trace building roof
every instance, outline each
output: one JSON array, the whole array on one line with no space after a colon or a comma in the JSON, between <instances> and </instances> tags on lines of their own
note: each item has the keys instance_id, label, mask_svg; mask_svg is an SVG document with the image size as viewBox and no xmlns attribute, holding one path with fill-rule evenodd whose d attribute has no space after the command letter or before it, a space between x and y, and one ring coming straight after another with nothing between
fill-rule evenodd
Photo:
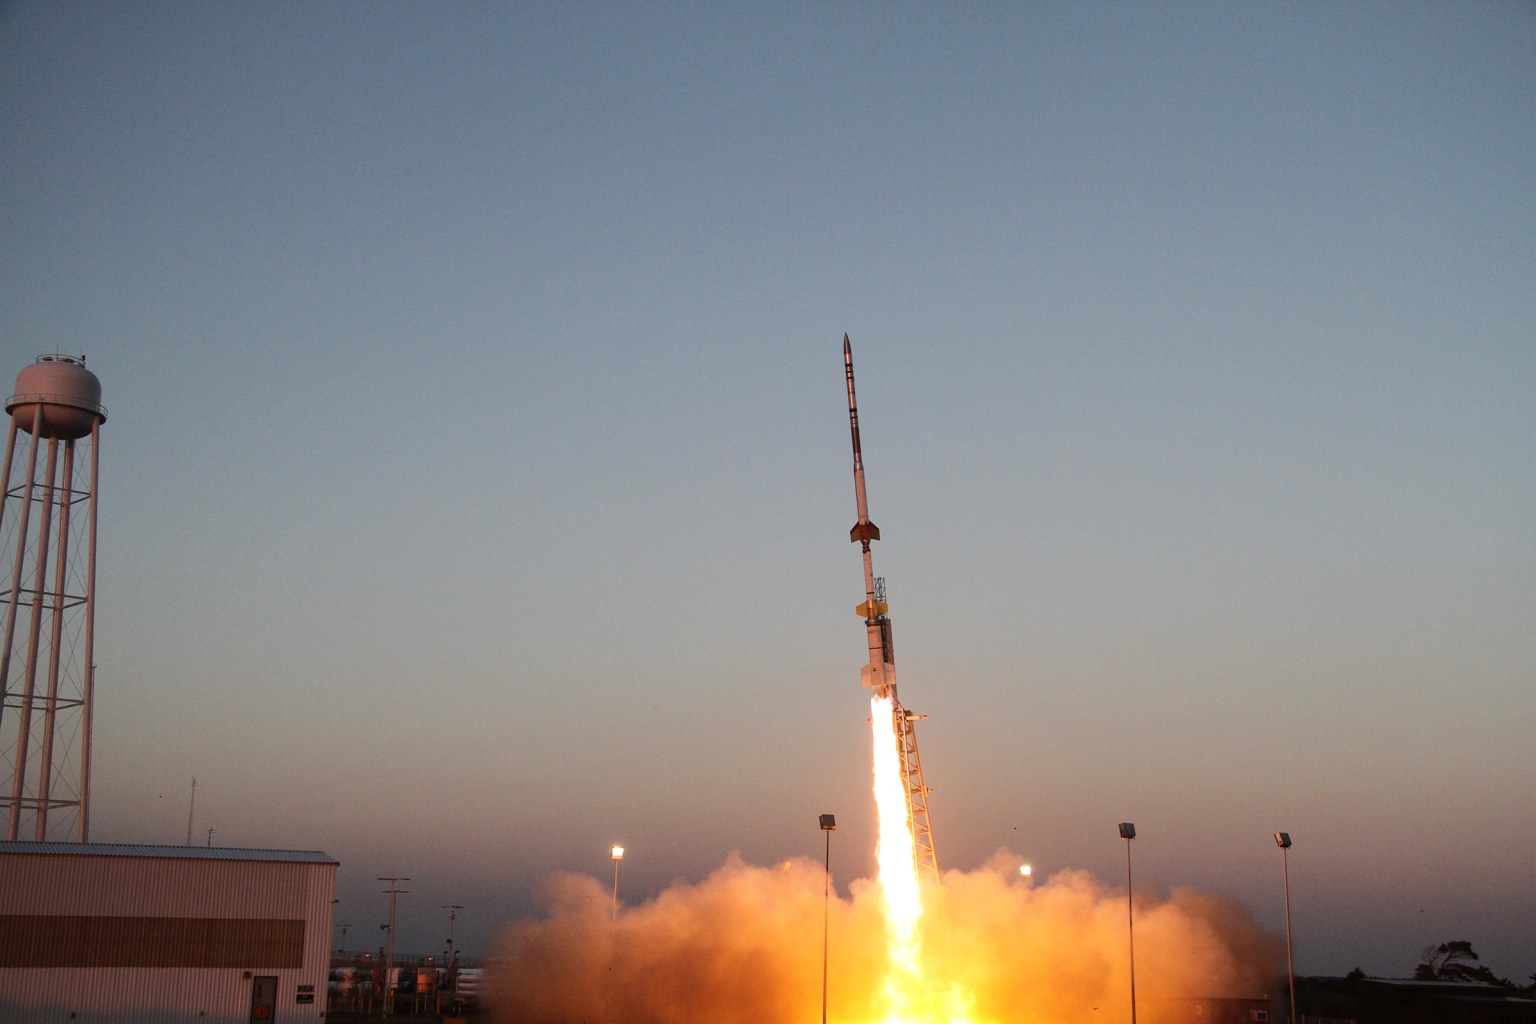
<instances>
[{"instance_id":1,"label":"building roof","mask_svg":"<svg viewBox=\"0 0 1536 1024\"><path fill-rule=\"evenodd\" d=\"M175 859L282 862L329 864L340 864L337 860L320 851L304 851L163 845L19 841L0 841L0 855L128 857Z\"/></svg>"}]
</instances>

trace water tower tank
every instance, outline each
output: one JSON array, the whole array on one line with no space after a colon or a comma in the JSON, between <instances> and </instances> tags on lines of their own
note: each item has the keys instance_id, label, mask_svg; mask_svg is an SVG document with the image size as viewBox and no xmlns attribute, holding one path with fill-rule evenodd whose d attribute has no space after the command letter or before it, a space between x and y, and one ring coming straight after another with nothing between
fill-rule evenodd
<instances>
[{"instance_id":1,"label":"water tower tank","mask_svg":"<svg viewBox=\"0 0 1536 1024\"><path fill-rule=\"evenodd\" d=\"M44 354L17 374L15 394L6 402L5 409L19 429L31 433L36 422L39 426L39 437L61 440L74 440L90 435L94 424L106 422L106 410L100 405L101 387L99 379L85 367L83 357Z\"/></svg>"}]
</instances>

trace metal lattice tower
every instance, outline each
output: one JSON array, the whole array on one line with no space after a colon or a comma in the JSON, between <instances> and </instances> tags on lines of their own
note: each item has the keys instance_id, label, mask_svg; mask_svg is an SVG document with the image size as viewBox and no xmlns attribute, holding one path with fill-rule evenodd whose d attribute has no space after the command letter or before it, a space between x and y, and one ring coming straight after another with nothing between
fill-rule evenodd
<instances>
[{"instance_id":1,"label":"metal lattice tower","mask_svg":"<svg viewBox=\"0 0 1536 1024\"><path fill-rule=\"evenodd\" d=\"M920 873L937 884L941 879L927 805L928 788L924 784L913 722L927 717L914 714L893 698L893 708L903 780L905 784L909 827L913 841L915 863Z\"/></svg>"},{"instance_id":2,"label":"metal lattice tower","mask_svg":"<svg viewBox=\"0 0 1536 1024\"><path fill-rule=\"evenodd\" d=\"M31 839L88 841L92 695L94 683L93 645L99 431L106 418L99 379L85 368L83 357L44 355L17 375L15 393L4 405L11 421L4 465L0 472L0 615L0 772L0 809L8 840L22 839L23 825L30 825Z\"/></svg>"}]
</instances>

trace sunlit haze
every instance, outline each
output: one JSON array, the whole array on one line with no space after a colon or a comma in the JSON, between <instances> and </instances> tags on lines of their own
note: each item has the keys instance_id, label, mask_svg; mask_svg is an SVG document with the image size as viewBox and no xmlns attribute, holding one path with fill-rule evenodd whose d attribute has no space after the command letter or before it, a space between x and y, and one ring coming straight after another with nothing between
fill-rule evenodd
<instances>
[{"instance_id":1,"label":"sunlit haze","mask_svg":"<svg viewBox=\"0 0 1536 1024\"><path fill-rule=\"evenodd\" d=\"M322 850L340 861L335 945L377 950L389 902L377 877L402 876L396 950L441 953L452 907L461 951L524 950L549 987L517 998L709 1009L712 1020L809 1019L819 1012L824 855L829 862L832 1019L873 1023L888 920L878 891L864 600L840 343L852 337L877 573L886 579L904 704L917 713L942 885L922 902L923 955L956 1005L1082 1020L1124 983L1127 851L1115 825L1134 821L1137 977L1168 992L1253 989L1285 971L1280 830L1285 830L1297 973L1409 976L1425 945L1469 939L1495 974L1524 983L1536 968L1536 629L1536 7L1524 3L504 4L19 3L0 10L0 376L46 353L82 354L103 385L92 840ZM721 972L757 956L755 1000L648 970L718 930ZM1064 934L1082 949L1071 985L1047 984ZM616 974L598 982L566 969L596 949ZM1182 976L1175 950L1199 947L1203 976Z\"/></svg>"}]
</instances>

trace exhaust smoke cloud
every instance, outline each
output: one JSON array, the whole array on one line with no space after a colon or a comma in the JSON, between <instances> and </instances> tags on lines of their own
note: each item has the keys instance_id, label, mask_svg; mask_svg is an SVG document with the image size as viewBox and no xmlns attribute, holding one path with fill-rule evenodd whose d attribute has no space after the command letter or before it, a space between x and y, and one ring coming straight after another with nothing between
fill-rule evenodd
<instances>
[{"instance_id":1,"label":"exhaust smoke cloud","mask_svg":"<svg viewBox=\"0 0 1536 1024\"><path fill-rule=\"evenodd\" d=\"M622 909L614 922L606 883L578 874L558 874L544 886L544 917L515 923L501 935L487 972L488 1006L499 1024L768 1024L818 1021L822 988L823 865L807 857L769 867L750 865L734 854L702 883L677 883L646 904ZM942 888L924 887L921 953L934 1007L945 1007L935 1024L1034 1024L1087 1021L1103 1024L1130 1024L1125 890L1106 886L1084 871L1064 871L1039 884L1019 874L1020 857L1001 850L976 871L946 871ZM1259 929L1247 909L1224 897L1182 889L1160 899L1138 888L1136 896L1136 986L1139 1024L1155 1022L1170 999L1260 997L1284 970L1283 939ZM830 902L828 1020L840 1024L869 1024L886 1019L887 919L878 882L860 878Z\"/></svg>"},{"instance_id":2,"label":"exhaust smoke cloud","mask_svg":"<svg viewBox=\"0 0 1536 1024\"><path fill-rule=\"evenodd\" d=\"M1064 871L1037 888L1014 855L1001 850L978 871L946 873L940 886L918 876L919 845L926 853L925 866L937 873L910 713L898 701L883 580L873 575L871 544L881 535L868 516L851 350L845 333L844 356L858 518L849 538L861 544L866 600L857 609L867 631L869 659L860 676L871 697L873 792L878 817L877 880L856 880L833 907L827 900L823 865L797 858L770 869L746 864L736 854L700 884L678 883L647 904L610 915L601 882L581 875L559 874L547 885L547 917L514 925L501 937L486 989L497 1020L509 1024L770 1024L814 1021L824 997L826 1021L841 1024L1040 1024L1059 1021L1106 1023L1187 1019L1176 1000L1261 997L1280 966L1281 943L1259 931L1247 910L1222 898L1177 890L1165 901L1145 895L1136 901L1139 986L1132 986L1126 899L1082 872Z\"/></svg>"}]
</instances>

